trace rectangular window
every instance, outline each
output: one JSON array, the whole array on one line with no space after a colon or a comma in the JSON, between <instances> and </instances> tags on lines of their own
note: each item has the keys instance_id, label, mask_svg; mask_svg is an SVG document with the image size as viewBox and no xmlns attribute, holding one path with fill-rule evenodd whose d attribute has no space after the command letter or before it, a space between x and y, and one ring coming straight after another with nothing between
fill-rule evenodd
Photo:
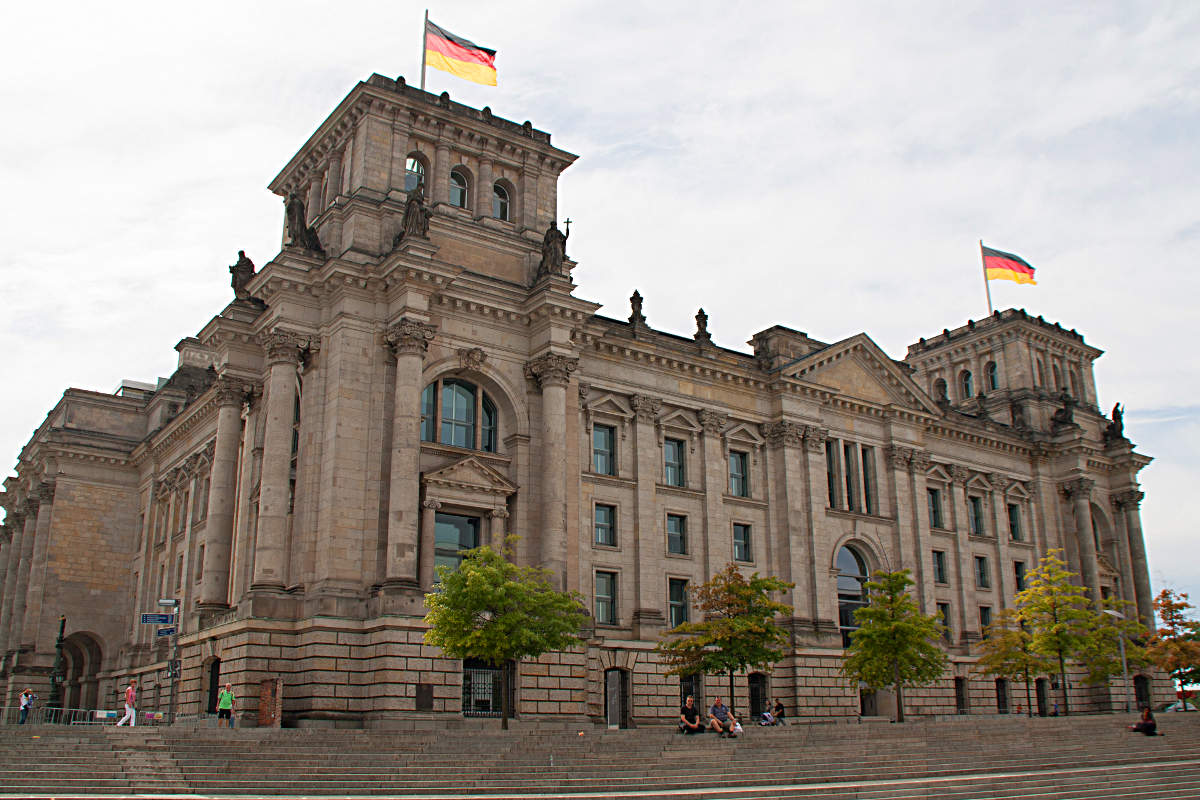
<instances>
[{"instance_id":1,"label":"rectangular window","mask_svg":"<svg viewBox=\"0 0 1200 800\"><path fill-rule=\"evenodd\" d=\"M859 511L857 486L859 476L857 454L857 446L852 443L843 443L843 462L845 485L845 508L850 511Z\"/></svg>"},{"instance_id":2,"label":"rectangular window","mask_svg":"<svg viewBox=\"0 0 1200 800\"><path fill-rule=\"evenodd\" d=\"M617 574L613 572L607 572L597 571L595 575L595 616L597 623L615 625L617 621L616 606L616 594Z\"/></svg>"},{"instance_id":3,"label":"rectangular window","mask_svg":"<svg viewBox=\"0 0 1200 800\"><path fill-rule=\"evenodd\" d=\"M976 582L978 588L990 588L990 569L987 557L983 556L975 556L974 559L975 564Z\"/></svg>"},{"instance_id":4,"label":"rectangular window","mask_svg":"<svg viewBox=\"0 0 1200 800\"><path fill-rule=\"evenodd\" d=\"M1007 506L1010 536L1013 541L1023 541L1023 536L1021 526L1020 506L1010 502Z\"/></svg>"},{"instance_id":5,"label":"rectangular window","mask_svg":"<svg viewBox=\"0 0 1200 800\"><path fill-rule=\"evenodd\" d=\"M866 514L874 515L878 513L877 506L875 480L874 448L863 445L860 449L861 457L861 465L863 484L863 494L864 510Z\"/></svg>"},{"instance_id":6,"label":"rectangular window","mask_svg":"<svg viewBox=\"0 0 1200 800\"><path fill-rule=\"evenodd\" d=\"M686 517L681 515L667 514L667 520L668 552L672 554L687 554L687 542Z\"/></svg>"},{"instance_id":7,"label":"rectangular window","mask_svg":"<svg viewBox=\"0 0 1200 800\"><path fill-rule=\"evenodd\" d=\"M1016 584L1016 589L1018 592L1026 589L1026 566L1024 561L1016 561L1014 564L1014 572Z\"/></svg>"},{"instance_id":8,"label":"rectangular window","mask_svg":"<svg viewBox=\"0 0 1200 800\"><path fill-rule=\"evenodd\" d=\"M202 544L198 547L197 554L197 558L195 572L195 583L201 583L203 578L203 565L206 546Z\"/></svg>"},{"instance_id":9,"label":"rectangular window","mask_svg":"<svg viewBox=\"0 0 1200 800\"><path fill-rule=\"evenodd\" d=\"M615 430L612 426L602 425L593 425L593 472L604 475L616 475L615 450Z\"/></svg>"},{"instance_id":10,"label":"rectangular window","mask_svg":"<svg viewBox=\"0 0 1200 800\"><path fill-rule=\"evenodd\" d=\"M968 496L969 514L969 531L970 535L979 536L986 536L986 529L984 523L983 501L981 497L977 496Z\"/></svg>"},{"instance_id":11,"label":"rectangular window","mask_svg":"<svg viewBox=\"0 0 1200 800\"><path fill-rule=\"evenodd\" d=\"M685 465L686 451L684 442L676 439L665 439L663 444L664 460L664 483L671 486L682 487L686 485Z\"/></svg>"},{"instance_id":12,"label":"rectangular window","mask_svg":"<svg viewBox=\"0 0 1200 800\"><path fill-rule=\"evenodd\" d=\"M935 583L948 584L946 564L946 553L943 551L935 550L933 553L933 570Z\"/></svg>"},{"instance_id":13,"label":"rectangular window","mask_svg":"<svg viewBox=\"0 0 1200 800\"><path fill-rule=\"evenodd\" d=\"M952 640L952 631L950 617L950 604L938 602L937 605L937 611L940 623L943 627L943 639L949 644Z\"/></svg>"},{"instance_id":14,"label":"rectangular window","mask_svg":"<svg viewBox=\"0 0 1200 800\"><path fill-rule=\"evenodd\" d=\"M839 503L839 450L836 440L828 439L826 443L828 502L830 508L839 508Z\"/></svg>"},{"instance_id":15,"label":"rectangular window","mask_svg":"<svg viewBox=\"0 0 1200 800\"><path fill-rule=\"evenodd\" d=\"M988 629L992 623L992 609L987 606L981 606L979 609L979 616L980 628L982 635L986 638L988 634Z\"/></svg>"},{"instance_id":16,"label":"rectangular window","mask_svg":"<svg viewBox=\"0 0 1200 800\"><path fill-rule=\"evenodd\" d=\"M668 589L668 618L669 626L673 628L688 621L687 588L687 580L670 578Z\"/></svg>"},{"instance_id":17,"label":"rectangular window","mask_svg":"<svg viewBox=\"0 0 1200 800\"><path fill-rule=\"evenodd\" d=\"M616 532L615 528L616 508L610 505L596 504L594 508L594 518L595 544L616 547Z\"/></svg>"},{"instance_id":18,"label":"rectangular window","mask_svg":"<svg viewBox=\"0 0 1200 800\"><path fill-rule=\"evenodd\" d=\"M480 543L480 518L436 512L435 519L434 566L445 566L455 571L463 560L462 551L478 547Z\"/></svg>"},{"instance_id":19,"label":"rectangular window","mask_svg":"<svg viewBox=\"0 0 1200 800\"><path fill-rule=\"evenodd\" d=\"M733 528L733 560L747 562L752 561L751 538L751 526L747 524L734 523Z\"/></svg>"},{"instance_id":20,"label":"rectangular window","mask_svg":"<svg viewBox=\"0 0 1200 800\"><path fill-rule=\"evenodd\" d=\"M941 490L936 488L928 488L928 497L930 526L933 528L944 529L945 526L942 511L942 507Z\"/></svg>"},{"instance_id":21,"label":"rectangular window","mask_svg":"<svg viewBox=\"0 0 1200 800\"><path fill-rule=\"evenodd\" d=\"M729 468L730 494L737 497L750 497L750 491L748 477L748 453L730 450L729 457Z\"/></svg>"},{"instance_id":22,"label":"rectangular window","mask_svg":"<svg viewBox=\"0 0 1200 800\"><path fill-rule=\"evenodd\" d=\"M182 554L177 557L177 565L175 587L175 593L177 594L182 591L184 579L184 557Z\"/></svg>"}]
</instances>

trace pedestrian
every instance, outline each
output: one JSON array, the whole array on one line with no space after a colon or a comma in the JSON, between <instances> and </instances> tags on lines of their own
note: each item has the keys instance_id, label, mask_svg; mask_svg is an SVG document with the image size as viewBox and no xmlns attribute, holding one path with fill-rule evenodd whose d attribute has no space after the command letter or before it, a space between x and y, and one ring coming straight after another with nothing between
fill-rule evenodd
<instances>
[{"instance_id":1,"label":"pedestrian","mask_svg":"<svg viewBox=\"0 0 1200 800\"><path fill-rule=\"evenodd\" d=\"M218 712L218 727L233 727L232 716L235 705L235 697L233 692L231 683L226 683L223 690L219 691L217 704Z\"/></svg>"},{"instance_id":2,"label":"pedestrian","mask_svg":"<svg viewBox=\"0 0 1200 800\"><path fill-rule=\"evenodd\" d=\"M19 724L25 724L34 702L37 696L33 694L31 688L26 688L20 696L20 709Z\"/></svg>"},{"instance_id":3,"label":"pedestrian","mask_svg":"<svg viewBox=\"0 0 1200 800\"><path fill-rule=\"evenodd\" d=\"M121 726L128 720L131 727L136 726L136 709L137 687L137 678L132 678L125 692L125 714L117 724L117 726Z\"/></svg>"}]
</instances>

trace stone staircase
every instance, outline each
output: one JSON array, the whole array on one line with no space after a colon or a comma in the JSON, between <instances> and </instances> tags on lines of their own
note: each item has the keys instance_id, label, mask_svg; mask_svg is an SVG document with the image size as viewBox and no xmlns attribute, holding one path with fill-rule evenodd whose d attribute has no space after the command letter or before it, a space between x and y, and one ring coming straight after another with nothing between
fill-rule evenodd
<instances>
[{"instance_id":1,"label":"stone staircase","mask_svg":"<svg viewBox=\"0 0 1200 800\"><path fill-rule=\"evenodd\" d=\"M686 737L666 728L614 731L586 726L568 729L527 726L506 733L477 726L400 731L167 728L7 727L0 731L0 797L216 795L454 797L485 795L491 800L522 797L757 798L818 798L825 800L1016 798L1064 800L1071 798L1200 798L1200 714L1163 714L1159 721L1162 738L1128 733L1124 715L1046 719L967 717L893 725L860 725L852 723L795 724L782 728L753 728L736 741L709 735Z\"/></svg>"}]
</instances>

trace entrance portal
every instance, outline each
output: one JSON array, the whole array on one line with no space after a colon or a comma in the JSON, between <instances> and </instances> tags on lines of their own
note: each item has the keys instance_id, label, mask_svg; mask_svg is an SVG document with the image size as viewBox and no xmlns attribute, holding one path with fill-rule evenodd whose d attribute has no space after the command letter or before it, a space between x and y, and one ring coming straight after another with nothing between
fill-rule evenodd
<instances>
[{"instance_id":1,"label":"entrance portal","mask_svg":"<svg viewBox=\"0 0 1200 800\"><path fill-rule=\"evenodd\" d=\"M1049 689L1048 680L1044 678L1038 678L1035 685L1036 691L1038 714L1041 718L1049 716Z\"/></svg>"},{"instance_id":2,"label":"entrance portal","mask_svg":"<svg viewBox=\"0 0 1200 800\"><path fill-rule=\"evenodd\" d=\"M611 668L605 671L605 711L606 723L609 728L628 728L630 715L629 700L629 683L628 672L618 668Z\"/></svg>"},{"instance_id":3,"label":"entrance portal","mask_svg":"<svg viewBox=\"0 0 1200 800\"><path fill-rule=\"evenodd\" d=\"M763 712L767 710L768 703L767 690L767 680L765 674L756 672L748 675L750 709L751 719L755 720L760 718Z\"/></svg>"},{"instance_id":4,"label":"entrance portal","mask_svg":"<svg viewBox=\"0 0 1200 800\"><path fill-rule=\"evenodd\" d=\"M221 689L220 678L220 671L221 659L214 657L209 666L208 683L208 690L206 706L206 713L211 714L217 714L218 695Z\"/></svg>"}]
</instances>

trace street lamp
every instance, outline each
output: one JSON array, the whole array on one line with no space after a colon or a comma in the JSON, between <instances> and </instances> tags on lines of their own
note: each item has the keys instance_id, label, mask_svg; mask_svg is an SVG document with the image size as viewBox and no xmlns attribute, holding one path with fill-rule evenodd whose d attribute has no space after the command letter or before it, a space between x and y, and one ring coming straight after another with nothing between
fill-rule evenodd
<instances>
[{"instance_id":1,"label":"street lamp","mask_svg":"<svg viewBox=\"0 0 1200 800\"><path fill-rule=\"evenodd\" d=\"M1123 628L1118 627L1120 655L1122 664L1123 678L1125 712L1129 713L1131 709L1129 694L1129 682ZM1103 613L1122 621L1126 619L1125 615L1113 609L1104 609Z\"/></svg>"},{"instance_id":2,"label":"street lamp","mask_svg":"<svg viewBox=\"0 0 1200 800\"><path fill-rule=\"evenodd\" d=\"M51 709L63 709L63 685L65 681L65 663L63 653L64 635L66 619L65 615L60 615L59 622L59 629L55 645L56 654L50 677L51 687L49 705Z\"/></svg>"}]
</instances>

